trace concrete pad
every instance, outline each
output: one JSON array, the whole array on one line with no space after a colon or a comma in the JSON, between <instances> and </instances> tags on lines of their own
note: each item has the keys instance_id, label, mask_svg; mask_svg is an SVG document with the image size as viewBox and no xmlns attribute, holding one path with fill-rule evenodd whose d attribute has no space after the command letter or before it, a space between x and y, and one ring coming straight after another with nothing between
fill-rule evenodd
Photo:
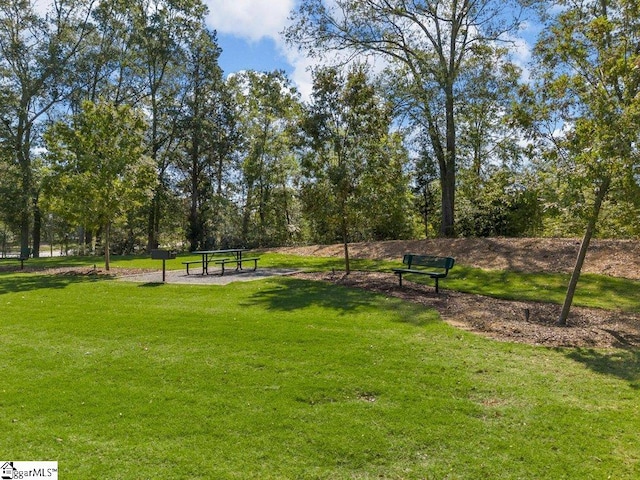
<instances>
[{"instance_id":1,"label":"concrete pad","mask_svg":"<svg viewBox=\"0 0 640 480\"><path fill-rule=\"evenodd\" d=\"M290 269L266 268L259 268L256 270L247 270L239 272L232 270L227 270L223 276L216 272L208 275L202 275L198 270L194 274L192 270L188 276L185 271L179 270L170 270L166 271L166 284L173 284L212 285L224 285L234 282L250 281L263 279L278 276L290 275L298 272L298 270ZM162 271L122 276L118 280L140 283L162 283Z\"/></svg>"}]
</instances>

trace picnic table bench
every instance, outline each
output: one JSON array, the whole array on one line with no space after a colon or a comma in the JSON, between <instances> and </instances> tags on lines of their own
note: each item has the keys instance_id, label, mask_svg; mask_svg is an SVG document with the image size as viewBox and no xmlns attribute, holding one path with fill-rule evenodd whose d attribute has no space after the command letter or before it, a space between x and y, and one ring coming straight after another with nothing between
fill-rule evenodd
<instances>
[{"instance_id":1,"label":"picnic table bench","mask_svg":"<svg viewBox=\"0 0 640 480\"><path fill-rule=\"evenodd\" d=\"M214 260L214 263L220 265L222 270L221 275L224 275L225 269L225 265L228 263L236 263L236 270L242 270L242 262L249 262L253 261L254 263L253 271L257 270L257 261L260 259L257 257L252 257L250 258L227 258Z\"/></svg>"},{"instance_id":2,"label":"picnic table bench","mask_svg":"<svg viewBox=\"0 0 640 480\"><path fill-rule=\"evenodd\" d=\"M181 262L182 264L186 266L186 274L189 275L189 266L194 264L201 265L202 265L202 260L194 260L190 261L185 261Z\"/></svg>"},{"instance_id":3,"label":"picnic table bench","mask_svg":"<svg viewBox=\"0 0 640 480\"><path fill-rule=\"evenodd\" d=\"M406 268L395 268L391 270L399 277L399 285L402 286L402 278L403 274L410 274L427 275L431 278L435 279L435 291L439 294L439 287L438 282L440 278L444 278L448 275L448 271L452 268L455 262L454 258L450 257L442 257L429 255L409 254L403 255L403 264L407 265Z\"/></svg>"}]
</instances>

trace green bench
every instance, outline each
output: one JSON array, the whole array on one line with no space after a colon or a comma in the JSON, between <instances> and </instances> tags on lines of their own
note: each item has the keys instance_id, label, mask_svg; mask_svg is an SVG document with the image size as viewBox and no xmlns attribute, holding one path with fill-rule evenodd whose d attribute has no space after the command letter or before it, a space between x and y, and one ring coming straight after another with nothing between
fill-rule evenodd
<instances>
[{"instance_id":1,"label":"green bench","mask_svg":"<svg viewBox=\"0 0 640 480\"><path fill-rule=\"evenodd\" d=\"M403 257L403 263L407 268L395 268L391 270L399 277L399 285L402 286L402 275L407 274L427 275L431 278L435 279L435 291L439 294L439 287L438 282L440 278L444 278L448 275L448 271L452 268L455 262L454 258L450 257L441 257L429 255L405 254Z\"/></svg>"}]
</instances>

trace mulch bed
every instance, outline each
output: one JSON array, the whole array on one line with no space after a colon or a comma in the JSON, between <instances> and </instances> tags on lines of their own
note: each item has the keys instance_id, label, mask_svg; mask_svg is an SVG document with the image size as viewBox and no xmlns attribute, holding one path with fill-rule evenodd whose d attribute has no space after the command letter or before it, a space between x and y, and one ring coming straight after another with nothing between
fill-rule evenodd
<instances>
[{"instance_id":1,"label":"mulch bed","mask_svg":"<svg viewBox=\"0 0 640 480\"><path fill-rule=\"evenodd\" d=\"M561 306L547 303L500 300L485 296L448 291L442 287L438 295L432 287L403 280L403 287L399 287L397 277L391 273L353 272L349 273L297 273L298 278L329 282L353 288L360 288L420 304L437 310L445 321L459 328L497 340L555 347L626 348L640 347L640 315L589 308L572 307L567 326L557 326Z\"/></svg>"}]
</instances>

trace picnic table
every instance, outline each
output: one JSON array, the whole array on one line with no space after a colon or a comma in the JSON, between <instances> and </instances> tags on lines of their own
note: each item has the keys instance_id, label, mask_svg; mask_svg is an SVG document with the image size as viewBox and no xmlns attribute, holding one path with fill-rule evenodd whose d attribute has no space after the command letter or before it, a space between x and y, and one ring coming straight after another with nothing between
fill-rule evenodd
<instances>
[{"instance_id":1,"label":"picnic table","mask_svg":"<svg viewBox=\"0 0 640 480\"><path fill-rule=\"evenodd\" d=\"M243 271L242 263L254 261L254 266L253 270L257 270L257 265L258 257L253 257L249 258L243 257L243 253L248 250L244 248L234 248L230 249L206 250L191 252L201 256L201 260L181 262L186 266L187 275L189 272L189 264L201 264L202 268L202 275L209 275L209 264L212 263L217 264L221 266L221 275L225 275L225 264L235 264L236 266L235 271ZM221 255L226 255L226 258L220 258Z\"/></svg>"}]
</instances>

